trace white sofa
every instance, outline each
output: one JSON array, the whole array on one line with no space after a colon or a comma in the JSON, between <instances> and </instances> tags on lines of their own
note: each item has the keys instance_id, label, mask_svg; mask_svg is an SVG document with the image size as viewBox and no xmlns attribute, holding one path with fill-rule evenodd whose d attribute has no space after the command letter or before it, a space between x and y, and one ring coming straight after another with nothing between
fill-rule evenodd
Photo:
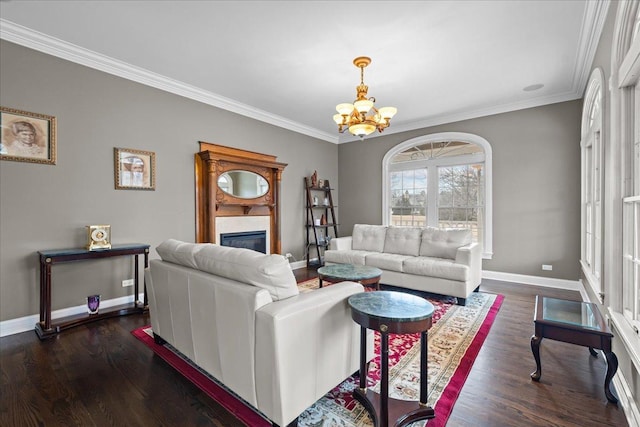
<instances>
[{"instance_id":1,"label":"white sofa","mask_svg":"<svg viewBox=\"0 0 640 427\"><path fill-rule=\"evenodd\" d=\"M465 305L467 297L479 287L481 281L482 261L481 245L472 242L471 230L465 229L439 229L431 227L404 227L355 224L352 236L335 238L330 241L330 249L325 252L324 260L326 264L348 264L373 266L382 270L381 283L398 287L458 297L458 304Z\"/></svg>"},{"instance_id":2,"label":"white sofa","mask_svg":"<svg viewBox=\"0 0 640 427\"><path fill-rule=\"evenodd\" d=\"M362 285L352 282L343 282L307 293L299 294L295 278L286 259L280 255L266 255L250 250L207 244L194 244L168 239L156 249L162 260L151 260L145 275L153 333L158 344L166 341L277 425L296 425L298 415L359 368L360 327L352 320L347 301L348 296L364 291ZM371 336L368 343L368 361L373 355L373 340Z\"/></svg>"}]
</instances>

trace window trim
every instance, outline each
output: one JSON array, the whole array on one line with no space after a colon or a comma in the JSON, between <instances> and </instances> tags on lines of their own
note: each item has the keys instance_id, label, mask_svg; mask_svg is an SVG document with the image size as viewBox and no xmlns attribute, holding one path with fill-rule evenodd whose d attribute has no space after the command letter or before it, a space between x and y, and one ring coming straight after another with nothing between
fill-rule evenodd
<instances>
[{"instance_id":1,"label":"window trim","mask_svg":"<svg viewBox=\"0 0 640 427\"><path fill-rule=\"evenodd\" d=\"M604 162L603 135L605 109L603 99L604 75L601 68L597 68L592 71L585 94L582 113L581 134L581 252L580 263L586 282L601 304L604 299L604 290L602 272L604 268L604 211L604 203L602 199ZM600 106L595 118L591 116L595 105ZM600 189L599 200L596 200L596 188ZM598 241L597 236L600 236L599 248L595 248ZM599 209L599 216L595 211Z\"/></svg>"},{"instance_id":2,"label":"window trim","mask_svg":"<svg viewBox=\"0 0 640 427\"><path fill-rule=\"evenodd\" d=\"M394 156L413 146L429 143L450 141L452 140L475 144L483 148L484 152L485 206L484 242L483 259L491 259L493 255L492 242L493 231L492 222L492 149L490 144L486 139L474 134L458 132L443 132L416 137L403 142L391 148L384 156L382 162L382 221L383 225L389 225L390 195L390 181L389 177L392 169L391 162ZM416 164L412 162L406 162L409 164Z\"/></svg>"}]
</instances>

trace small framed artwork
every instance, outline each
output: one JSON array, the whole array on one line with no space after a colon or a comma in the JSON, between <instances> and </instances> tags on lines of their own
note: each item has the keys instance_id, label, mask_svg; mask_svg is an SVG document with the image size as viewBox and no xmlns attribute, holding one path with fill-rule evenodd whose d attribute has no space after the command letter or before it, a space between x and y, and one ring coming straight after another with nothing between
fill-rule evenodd
<instances>
[{"instance_id":1,"label":"small framed artwork","mask_svg":"<svg viewBox=\"0 0 640 427\"><path fill-rule=\"evenodd\" d=\"M0 107L0 122L2 134L0 142L0 160L5 160L56 165L56 118L52 116L8 108Z\"/></svg>"},{"instance_id":2,"label":"small framed artwork","mask_svg":"<svg viewBox=\"0 0 640 427\"><path fill-rule=\"evenodd\" d=\"M155 190L155 177L156 173L155 154L154 152L123 148L114 148L115 189L146 190Z\"/></svg>"}]
</instances>

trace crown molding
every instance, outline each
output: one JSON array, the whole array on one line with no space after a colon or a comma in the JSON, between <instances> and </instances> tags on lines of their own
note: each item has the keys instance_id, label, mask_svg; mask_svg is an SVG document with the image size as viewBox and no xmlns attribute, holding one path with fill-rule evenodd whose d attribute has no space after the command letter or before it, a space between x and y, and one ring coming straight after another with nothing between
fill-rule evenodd
<instances>
[{"instance_id":1,"label":"crown molding","mask_svg":"<svg viewBox=\"0 0 640 427\"><path fill-rule=\"evenodd\" d=\"M550 96L540 97L523 101L498 105L489 107L438 115L415 121L395 123L391 126L385 129L383 133L373 133L364 139L368 139L430 127L445 124L455 123L460 121L473 119L531 108L574 100L583 97L581 92L572 91ZM345 143L359 140L360 138L351 135L342 134L339 143Z\"/></svg>"},{"instance_id":2,"label":"crown molding","mask_svg":"<svg viewBox=\"0 0 640 427\"><path fill-rule=\"evenodd\" d=\"M582 97L590 75L593 62L597 48L605 23L610 4L610 0L603 0L599 1L587 1L580 34L579 43L573 78L573 90Z\"/></svg>"},{"instance_id":3,"label":"crown molding","mask_svg":"<svg viewBox=\"0 0 640 427\"><path fill-rule=\"evenodd\" d=\"M337 136L293 121L199 88L123 62L33 30L4 19L0 19L0 38L7 41L104 72L187 98L282 128L312 137L334 143L338 142Z\"/></svg>"}]
</instances>

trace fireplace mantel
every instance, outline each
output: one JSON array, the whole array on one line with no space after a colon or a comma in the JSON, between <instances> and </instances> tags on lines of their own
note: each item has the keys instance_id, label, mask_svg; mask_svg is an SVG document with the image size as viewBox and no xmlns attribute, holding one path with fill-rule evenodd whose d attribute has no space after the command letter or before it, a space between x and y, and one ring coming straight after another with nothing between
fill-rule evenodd
<instances>
[{"instance_id":1,"label":"fireplace mantel","mask_svg":"<svg viewBox=\"0 0 640 427\"><path fill-rule=\"evenodd\" d=\"M248 151L204 142L200 142L200 151L195 154L196 229L196 243L217 243L216 217L269 216L270 220L270 253L281 253L280 228L280 194L281 174L287 164L277 162L275 156ZM218 185L218 179L223 173L237 170L248 171L260 175L267 181L269 188L264 195L254 198L242 198L231 195L221 190Z\"/></svg>"}]
</instances>

